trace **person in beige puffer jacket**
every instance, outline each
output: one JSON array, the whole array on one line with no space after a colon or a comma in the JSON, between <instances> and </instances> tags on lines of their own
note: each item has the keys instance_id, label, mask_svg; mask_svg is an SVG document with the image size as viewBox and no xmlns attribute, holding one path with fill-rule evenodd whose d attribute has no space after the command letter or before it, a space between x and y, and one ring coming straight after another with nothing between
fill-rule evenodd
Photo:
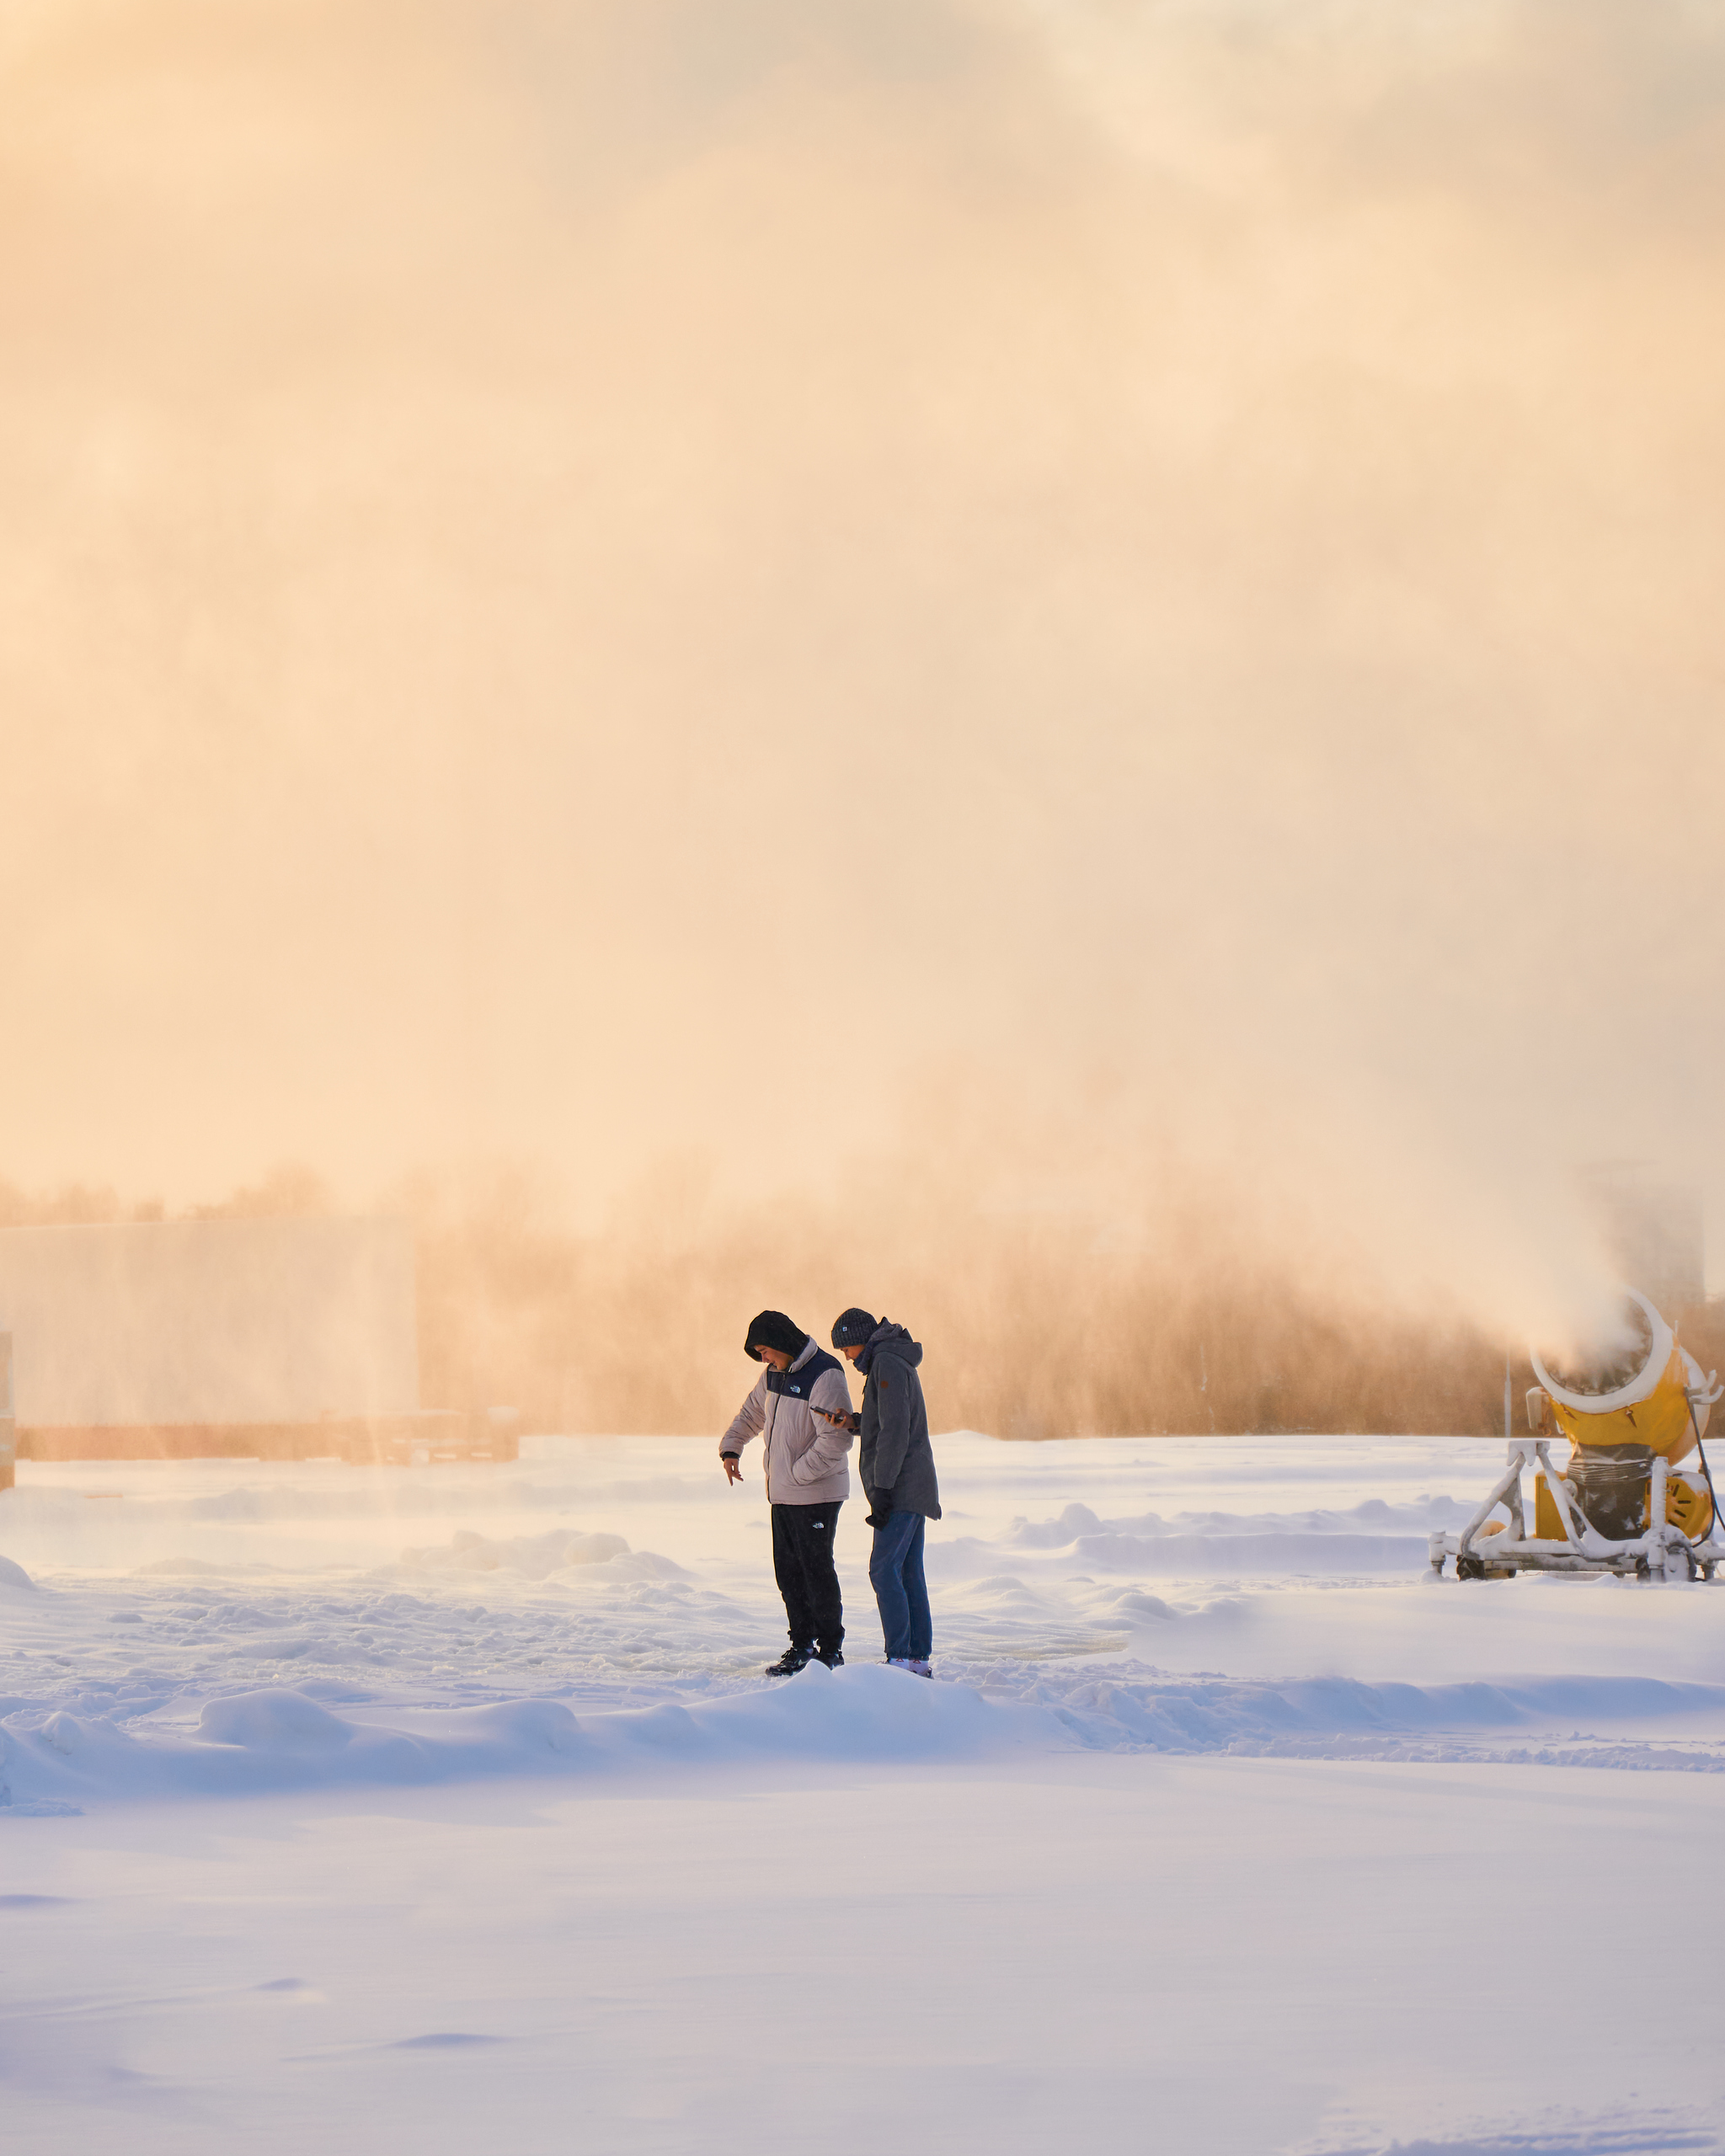
<instances>
[{"instance_id":1,"label":"person in beige puffer jacket","mask_svg":"<svg viewBox=\"0 0 1725 2156\"><path fill-rule=\"evenodd\" d=\"M832 1668L842 1662L843 1610L833 1553L839 1511L851 1491L848 1469L850 1398L842 1366L781 1311L759 1312L745 1336L745 1353L769 1365L720 1441L720 1457L729 1481L740 1481L740 1455L754 1436L763 1435L766 1492L771 1508L776 1578L786 1605L790 1646L766 1674L794 1674L814 1657Z\"/></svg>"}]
</instances>

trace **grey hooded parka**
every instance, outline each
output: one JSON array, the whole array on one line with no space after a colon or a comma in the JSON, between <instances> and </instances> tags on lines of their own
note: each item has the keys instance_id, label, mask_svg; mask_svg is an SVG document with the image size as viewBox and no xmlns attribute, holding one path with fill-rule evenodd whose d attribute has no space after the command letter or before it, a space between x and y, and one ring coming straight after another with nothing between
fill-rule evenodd
<instances>
[{"instance_id":1,"label":"grey hooded parka","mask_svg":"<svg viewBox=\"0 0 1725 2156\"><path fill-rule=\"evenodd\" d=\"M942 1515L925 1402L918 1369L924 1351L903 1326L883 1320L855 1364L865 1380L860 1419L859 1474L873 1513L905 1511L937 1520Z\"/></svg>"}]
</instances>

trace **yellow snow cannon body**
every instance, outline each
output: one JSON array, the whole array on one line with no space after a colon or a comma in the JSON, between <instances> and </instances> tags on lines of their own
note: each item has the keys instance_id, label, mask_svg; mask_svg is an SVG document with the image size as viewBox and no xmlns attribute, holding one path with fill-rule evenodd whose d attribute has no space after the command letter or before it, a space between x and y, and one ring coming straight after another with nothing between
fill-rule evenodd
<instances>
[{"instance_id":1,"label":"yellow snow cannon body","mask_svg":"<svg viewBox=\"0 0 1725 2156\"><path fill-rule=\"evenodd\" d=\"M1712 1405L1725 1390L1680 1348L1674 1329L1645 1296L1626 1288L1609 1340L1565 1361L1531 1357L1538 1384L1526 1396L1530 1438L1509 1439L1507 1470L1464 1530L1430 1537L1430 1563L1439 1577L1452 1559L1458 1579L1505 1578L1523 1569L1677 1580L1711 1579L1725 1551L1719 1540L1712 1488L1702 1444ZM1533 1533L1528 1534L1520 1479L1528 1467L1535 1469ZM1561 1471L1551 1464L1550 1444L1561 1434L1571 1439L1572 1453Z\"/></svg>"},{"instance_id":2,"label":"yellow snow cannon body","mask_svg":"<svg viewBox=\"0 0 1725 2156\"><path fill-rule=\"evenodd\" d=\"M1627 1289L1623 1297L1624 1333L1621 1348L1594 1358L1578 1358L1576 1368L1549 1366L1536 1353L1530 1358L1540 1384L1529 1396L1530 1428L1543 1429L1553 1423L1578 1446L1590 1450L1630 1445L1676 1462L1696 1447L1705 1433L1716 1392L1679 1343L1674 1331L1645 1296ZM1542 1390L1550 1406L1541 1418L1537 1396Z\"/></svg>"}]
</instances>

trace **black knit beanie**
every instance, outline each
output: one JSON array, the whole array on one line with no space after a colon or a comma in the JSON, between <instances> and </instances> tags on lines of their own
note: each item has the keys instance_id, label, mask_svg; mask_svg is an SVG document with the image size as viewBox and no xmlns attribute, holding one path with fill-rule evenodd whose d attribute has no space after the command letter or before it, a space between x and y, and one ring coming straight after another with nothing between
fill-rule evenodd
<instances>
[{"instance_id":1,"label":"black knit beanie","mask_svg":"<svg viewBox=\"0 0 1725 2156\"><path fill-rule=\"evenodd\" d=\"M799 1329L789 1317L781 1311L769 1310L760 1312L750 1323L745 1342L745 1354L758 1362L763 1359L758 1351L763 1346L788 1353L794 1360L807 1345L809 1336Z\"/></svg>"},{"instance_id":2,"label":"black knit beanie","mask_svg":"<svg viewBox=\"0 0 1725 2156\"><path fill-rule=\"evenodd\" d=\"M845 1310L835 1322L831 1332L832 1345L840 1348L865 1345L877 1328L878 1321L863 1309L853 1306Z\"/></svg>"}]
</instances>

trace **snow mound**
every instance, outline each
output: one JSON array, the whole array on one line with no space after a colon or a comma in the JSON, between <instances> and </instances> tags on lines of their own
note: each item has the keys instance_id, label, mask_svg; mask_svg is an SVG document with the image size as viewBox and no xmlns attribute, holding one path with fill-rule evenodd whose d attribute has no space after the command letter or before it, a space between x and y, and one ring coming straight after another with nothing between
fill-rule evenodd
<instances>
[{"instance_id":1,"label":"snow mound","mask_svg":"<svg viewBox=\"0 0 1725 2156\"><path fill-rule=\"evenodd\" d=\"M1137 1590L1127 1590L1118 1595L1110 1606L1111 1612L1124 1620L1135 1623L1146 1620L1172 1620L1179 1614L1162 1598Z\"/></svg>"},{"instance_id":2,"label":"snow mound","mask_svg":"<svg viewBox=\"0 0 1725 2156\"><path fill-rule=\"evenodd\" d=\"M0 1556L0 1589L33 1589L35 1582L23 1567L4 1556Z\"/></svg>"},{"instance_id":3,"label":"snow mound","mask_svg":"<svg viewBox=\"0 0 1725 2156\"><path fill-rule=\"evenodd\" d=\"M1039 1563L1059 1573L1122 1573L1181 1578L1214 1573L1249 1577L1317 1577L1418 1571L1429 1563L1427 1536L1299 1530L1235 1533L1126 1532L1108 1525L1065 1536L1072 1514L1087 1509L1076 1506L1038 1532L1065 1535L1060 1544L1016 1541L1017 1550L1048 1550ZM970 1536L930 1544L925 1558L929 1576L943 1586L983 1575L996 1576L1001 1545Z\"/></svg>"},{"instance_id":4,"label":"snow mound","mask_svg":"<svg viewBox=\"0 0 1725 2156\"><path fill-rule=\"evenodd\" d=\"M1458 1759L1491 1756L1559 1764L1671 1764L1694 1770L1725 1771L1718 1732L1725 1724L1725 1685L1638 1678L1541 1677L1426 1685L1322 1676L1273 1681L1173 1675L1129 1661L1103 1670L1053 1670L1015 1658L989 1665L962 1664L964 1678L996 1699L1009 1697L1044 1708L1085 1748L1288 1757ZM1660 1725L1665 1755L1655 1758L1648 1742L1619 1743L1613 1726ZM1509 1736L1537 1737L1540 1750L1504 1752L1502 1740ZM1675 1727L1686 1742L1671 1747L1668 1732Z\"/></svg>"},{"instance_id":5,"label":"snow mound","mask_svg":"<svg viewBox=\"0 0 1725 2156\"><path fill-rule=\"evenodd\" d=\"M302 1692L286 1689L269 1689L208 1702L200 1717L199 1735L207 1742L264 1749L300 1751L327 1749L347 1744L355 1733L354 1728Z\"/></svg>"},{"instance_id":6,"label":"snow mound","mask_svg":"<svg viewBox=\"0 0 1725 2156\"><path fill-rule=\"evenodd\" d=\"M208 1702L195 1736L120 1729L104 1717L58 1712L34 1728L0 1727L9 1802L0 1797L0 1814L44 1801L255 1794L336 1786L425 1785L494 1776L574 1772L652 1772L736 1760L976 1759L1026 1747L1071 1750L1071 1735L1042 1709L986 1698L969 1685L934 1685L875 1664L830 1673L817 1662L797 1678L757 1693L578 1716L559 1701L528 1698L453 1709L391 1707L387 1728L331 1710L301 1691L270 1688Z\"/></svg>"},{"instance_id":7,"label":"snow mound","mask_svg":"<svg viewBox=\"0 0 1725 2156\"><path fill-rule=\"evenodd\" d=\"M1319 1531L1149 1536L1111 1533L1080 1535L1071 1546L1071 1556L1086 1572L1110 1571L1176 1576L1211 1572L1255 1576L1288 1573L1323 1576L1343 1572L1407 1571L1429 1564L1429 1545L1425 1535L1393 1536Z\"/></svg>"},{"instance_id":8,"label":"snow mound","mask_svg":"<svg viewBox=\"0 0 1725 2156\"><path fill-rule=\"evenodd\" d=\"M495 1702L451 1711L441 1718L444 1728L453 1727L471 1742L494 1745L510 1755L529 1758L541 1751L565 1755L580 1751L585 1742L580 1725L574 1713L560 1702L547 1700L526 1699Z\"/></svg>"},{"instance_id":9,"label":"snow mound","mask_svg":"<svg viewBox=\"0 0 1725 2156\"><path fill-rule=\"evenodd\" d=\"M1017 1515L1001 1540L1011 1547L1026 1550L1065 1550L1097 1536L1188 1541L1201 1538L1247 1536L1298 1540L1316 1537L1386 1537L1397 1529L1424 1533L1462 1524L1472 1508L1444 1495L1396 1504L1372 1497L1348 1508L1312 1508L1296 1513L1235 1513L1215 1509L1183 1512L1169 1519L1154 1513L1105 1519L1084 1503L1069 1503L1055 1518L1035 1521Z\"/></svg>"},{"instance_id":10,"label":"snow mound","mask_svg":"<svg viewBox=\"0 0 1725 2156\"><path fill-rule=\"evenodd\" d=\"M1536 1678L1429 1687L1316 1677L1278 1683L1170 1675L1131 1661L1103 1672L1009 1662L965 1669L963 1681L927 1683L877 1664L809 1668L791 1681L714 1699L577 1714L559 1700L527 1697L457 1708L360 1705L340 1714L301 1690L266 1688L208 1702L195 1735L121 1729L103 1716L58 1711L29 1729L15 1715L0 1730L0 1763L13 1816L29 1805L78 1800L254 1794L335 1786L417 1785L503 1775L679 1774L733 1762L975 1762L1028 1752L1151 1751L1170 1754L1442 1759L1498 1758L1558 1763L1725 1771L1725 1686L1638 1678ZM1621 1724L1687 1723L1685 1745L1622 1741ZM1539 1748L1504 1751L1511 1737Z\"/></svg>"},{"instance_id":11,"label":"snow mound","mask_svg":"<svg viewBox=\"0 0 1725 2156\"><path fill-rule=\"evenodd\" d=\"M632 1554L628 1541L615 1534L554 1530L538 1535L494 1540L472 1529L457 1530L447 1545L405 1550L401 1561L413 1568L478 1572L506 1571L542 1580L566 1567L604 1565Z\"/></svg>"}]
</instances>

